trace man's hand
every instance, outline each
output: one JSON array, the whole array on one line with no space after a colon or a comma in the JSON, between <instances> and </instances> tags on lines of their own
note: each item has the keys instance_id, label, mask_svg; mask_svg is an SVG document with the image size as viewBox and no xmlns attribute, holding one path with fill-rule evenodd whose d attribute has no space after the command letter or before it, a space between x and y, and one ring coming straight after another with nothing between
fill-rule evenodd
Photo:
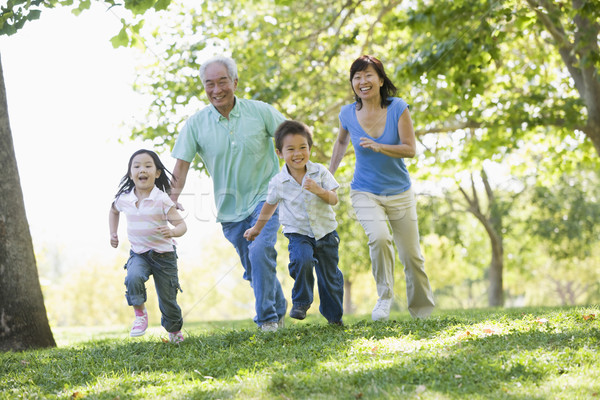
<instances>
[{"instance_id":1,"label":"man's hand","mask_svg":"<svg viewBox=\"0 0 600 400\"><path fill-rule=\"evenodd\" d=\"M254 241L256 238L260 233L260 231L253 226L253 227L245 231L244 235L242 236L245 238L249 241Z\"/></svg>"}]
</instances>

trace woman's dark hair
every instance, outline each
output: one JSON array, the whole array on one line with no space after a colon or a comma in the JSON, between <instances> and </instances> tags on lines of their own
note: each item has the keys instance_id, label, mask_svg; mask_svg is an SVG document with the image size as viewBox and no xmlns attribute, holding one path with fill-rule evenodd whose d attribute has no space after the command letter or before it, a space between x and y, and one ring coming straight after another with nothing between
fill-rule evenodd
<instances>
[{"instance_id":1,"label":"woman's dark hair","mask_svg":"<svg viewBox=\"0 0 600 400\"><path fill-rule=\"evenodd\" d=\"M395 86L385 73L384 67L381 61L375 57L370 55L362 55L353 62L350 68L350 81L354 94L355 99L357 103L357 109L362 109L362 101L353 89L352 82L353 78L356 73L367 69L369 65L372 65L376 71L379 77L383 80L383 84L380 88L381 103L381 107L384 108L392 103L388 98L396 95L397 89Z\"/></svg>"},{"instance_id":2,"label":"woman's dark hair","mask_svg":"<svg viewBox=\"0 0 600 400\"><path fill-rule=\"evenodd\" d=\"M167 170L156 153L150 150L142 149L133 153L129 160L128 165L127 172L120 182L118 191L114 198L116 198L122 194L130 192L135 186L135 184L130 175L131 168L133 160L137 155L145 153L151 156L157 169L160 173L158 177L155 181L155 186L164 192L170 195L171 187L171 181L168 176L167 173L173 177L170 171Z\"/></svg>"},{"instance_id":3,"label":"woman's dark hair","mask_svg":"<svg viewBox=\"0 0 600 400\"><path fill-rule=\"evenodd\" d=\"M275 140L275 145L276 149L282 152L283 142L284 137L291 135L301 135L305 137L310 148L312 148L313 142L312 133L309 127L305 124L301 122L292 120L286 120L279 125L274 134Z\"/></svg>"}]
</instances>

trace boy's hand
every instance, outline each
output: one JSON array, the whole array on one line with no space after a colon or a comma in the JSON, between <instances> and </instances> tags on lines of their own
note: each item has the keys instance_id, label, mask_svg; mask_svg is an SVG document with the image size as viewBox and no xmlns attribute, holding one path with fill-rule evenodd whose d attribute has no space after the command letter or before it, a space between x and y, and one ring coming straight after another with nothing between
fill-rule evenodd
<instances>
[{"instance_id":1,"label":"boy's hand","mask_svg":"<svg viewBox=\"0 0 600 400\"><path fill-rule=\"evenodd\" d=\"M303 188L314 194L318 194L322 192L323 188L313 180L311 178L307 178L304 180L304 184Z\"/></svg>"},{"instance_id":2,"label":"boy's hand","mask_svg":"<svg viewBox=\"0 0 600 400\"><path fill-rule=\"evenodd\" d=\"M119 243L118 236L115 232L114 234L111 234L110 243L113 248L117 248Z\"/></svg>"},{"instance_id":3,"label":"boy's hand","mask_svg":"<svg viewBox=\"0 0 600 400\"><path fill-rule=\"evenodd\" d=\"M243 236L245 238L249 241L254 241L259 234L261 232L259 231L254 227L252 227L245 231L245 232Z\"/></svg>"}]
</instances>

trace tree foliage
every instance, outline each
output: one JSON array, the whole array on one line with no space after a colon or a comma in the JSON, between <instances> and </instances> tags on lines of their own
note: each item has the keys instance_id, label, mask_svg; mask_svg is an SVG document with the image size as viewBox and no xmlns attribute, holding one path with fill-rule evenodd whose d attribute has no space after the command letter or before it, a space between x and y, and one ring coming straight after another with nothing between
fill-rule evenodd
<instances>
[{"instance_id":1,"label":"tree foliage","mask_svg":"<svg viewBox=\"0 0 600 400\"><path fill-rule=\"evenodd\" d=\"M519 159L513 155L525 147L534 153L540 164L554 160L554 168L543 169L550 176L560 176L560 171L572 171L582 165L597 165L600 131L595 129L600 103L590 94L597 93L599 59L597 50L599 7L597 2L579 0L557 3L544 0L515 1L423 0L417 2L356 0L276 1L259 0L243 2L229 0L218 3L205 2L194 6L179 4L167 23L142 29L143 43L157 56L139 77L137 89L155 98L149 111L149 118L135 129L132 136L149 138L168 151L186 118L206 103L197 72L204 59L217 52L232 55L241 68L238 96L263 100L276 106L289 118L302 120L313 127L316 145L313 156L318 162L326 163L336 134L337 116L341 105L352 101L348 72L349 65L359 54L370 53L382 59L388 73L399 89L399 95L409 102L417 133L425 150L419 160L408 163L411 174L419 179L453 178L461 171L480 171L485 163ZM337 176L342 184L349 182L354 164L353 157L345 157ZM511 170L522 176L529 176L531 164L511 161ZM339 230L351 232L355 227L346 226L343 219ZM556 139L546 142L545 135Z\"/></svg>"}]
</instances>

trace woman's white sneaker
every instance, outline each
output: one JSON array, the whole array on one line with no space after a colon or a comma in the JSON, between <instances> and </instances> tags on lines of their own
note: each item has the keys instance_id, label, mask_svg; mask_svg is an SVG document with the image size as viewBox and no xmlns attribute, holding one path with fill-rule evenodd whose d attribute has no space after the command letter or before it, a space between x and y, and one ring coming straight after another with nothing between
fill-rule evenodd
<instances>
[{"instance_id":1,"label":"woman's white sneaker","mask_svg":"<svg viewBox=\"0 0 600 400\"><path fill-rule=\"evenodd\" d=\"M378 299L376 304L372 312L372 321L383 321L388 320L392 303L392 299Z\"/></svg>"}]
</instances>

